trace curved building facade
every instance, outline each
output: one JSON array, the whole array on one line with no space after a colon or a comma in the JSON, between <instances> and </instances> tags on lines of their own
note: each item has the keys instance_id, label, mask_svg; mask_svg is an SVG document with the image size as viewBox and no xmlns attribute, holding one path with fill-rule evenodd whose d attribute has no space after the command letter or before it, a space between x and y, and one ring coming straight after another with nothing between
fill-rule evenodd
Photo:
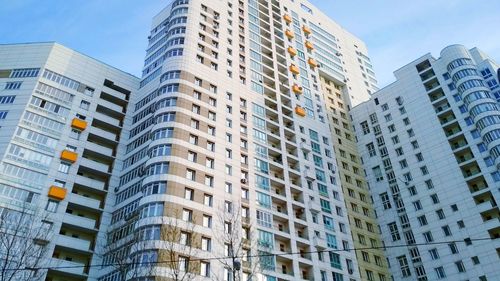
<instances>
[{"instance_id":1,"label":"curved building facade","mask_svg":"<svg viewBox=\"0 0 500 281\"><path fill-rule=\"evenodd\" d=\"M124 275L131 280L176 280L197 278L201 280L360 280L366 276L388 281L387 265L381 251L367 251L366 267L358 267L357 259L349 223L349 215L337 173L335 153L319 77L325 74L344 86L350 76L353 81L362 76L356 51L366 53L363 43L343 30L310 4L276 0L226 1L175 0L154 17L139 92L132 101L134 112L125 121L129 133L119 182L115 187L115 205L109 218L108 246L101 262L108 266L98 273L102 281L120 280ZM376 81L371 70L371 83L352 82L349 87L366 97ZM339 52L328 51L328 32L334 34L346 57L343 64ZM376 223L371 221L371 237L377 238ZM373 220L373 212L366 211L366 216ZM119 267L122 260L130 261ZM345 69L353 69L348 76Z\"/></svg>"},{"instance_id":2,"label":"curved building facade","mask_svg":"<svg viewBox=\"0 0 500 281\"><path fill-rule=\"evenodd\" d=\"M459 45L455 45L445 48L441 53L442 58L446 61L448 72L452 78L467 110L480 134L483 141L487 146L490 154L498 168L500 169L500 107L497 102L481 73L477 65L472 58L467 48Z\"/></svg>"},{"instance_id":3,"label":"curved building facade","mask_svg":"<svg viewBox=\"0 0 500 281\"><path fill-rule=\"evenodd\" d=\"M356 134L376 211L393 276L397 280L496 280L500 278L498 267L500 255L500 212L498 206L500 199L500 173L498 168L499 120L498 100L500 96L499 84L496 75L499 66L485 54L476 48L469 50L460 45L452 45L443 50L439 59L427 54L395 71L396 81L372 95L370 100L352 108L353 123L360 128Z\"/></svg>"}]
</instances>

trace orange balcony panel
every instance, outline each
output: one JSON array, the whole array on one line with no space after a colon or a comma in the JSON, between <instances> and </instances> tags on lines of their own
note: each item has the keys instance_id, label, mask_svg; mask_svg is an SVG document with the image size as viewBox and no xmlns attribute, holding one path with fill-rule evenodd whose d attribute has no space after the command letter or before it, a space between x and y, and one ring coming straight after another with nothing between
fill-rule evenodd
<instances>
[{"instance_id":1,"label":"orange balcony panel","mask_svg":"<svg viewBox=\"0 0 500 281\"><path fill-rule=\"evenodd\" d=\"M76 162L78 155L77 153L67 150L63 150L61 153L60 159L66 161L73 163Z\"/></svg>"},{"instance_id":2,"label":"orange balcony panel","mask_svg":"<svg viewBox=\"0 0 500 281\"><path fill-rule=\"evenodd\" d=\"M87 122L78 118L74 118L72 121L71 126L76 129L81 130L85 130L87 126Z\"/></svg>"},{"instance_id":3,"label":"orange balcony panel","mask_svg":"<svg viewBox=\"0 0 500 281\"><path fill-rule=\"evenodd\" d=\"M287 51L288 51L289 54L293 57L297 55L297 51L296 49L292 47L288 47Z\"/></svg>"},{"instance_id":4,"label":"orange balcony panel","mask_svg":"<svg viewBox=\"0 0 500 281\"><path fill-rule=\"evenodd\" d=\"M49 197L57 200L61 200L65 199L67 192L68 191L64 188L56 186L51 186L49 190L48 195Z\"/></svg>"},{"instance_id":5,"label":"orange balcony panel","mask_svg":"<svg viewBox=\"0 0 500 281\"><path fill-rule=\"evenodd\" d=\"M285 33L286 36L290 39L294 38L294 33L292 31L288 30L286 30Z\"/></svg>"},{"instance_id":6,"label":"orange balcony panel","mask_svg":"<svg viewBox=\"0 0 500 281\"><path fill-rule=\"evenodd\" d=\"M306 26L303 26L302 28L303 32L307 35L311 34L312 32L310 28Z\"/></svg>"},{"instance_id":7,"label":"orange balcony panel","mask_svg":"<svg viewBox=\"0 0 500 281\"><path fill-rule=\"evenodd\" d=\"M307 114L306 113L305 109L299 106L296 106L295 109L295 113L300 116L303 117Z\"/></svg>"},{"instance_id":8,"label":"orange balcony panel","mask_svg":"<svg viewBox=\"0 0 500 281\"><path fill-rule=\"evenodd\" d=\"M318 65L317 63L313 58L309 58L308 61L309 65L314 68L315 67L319 66Z\"/></svg>"},{"instance_id":9,"label":"orange balcony panel","mask_svg":"<svg viewBox=\"0 0 500 281\"><path fill-rule=\"evenodd\" d=\"M298 75L300 72L299 68L294 64L292 64L292 66L291 64L289 68L290 72L291 72L296 75Z\"/></svg>"},{"instance_id":10,"label":"orange balcony panel","mask_svg":"<svg viewBox=\"0 0 500 281\"><path fill-rule=\"evenodd\" d=\"M314 45L309 41L306 41L305 44L306 48L310 50L314 49Z\"/></svg>"},{"instance_id":11,"label":"orange balcony panel","mask_svg":"<svg viewBox=\"0 0 500 281\"><path fill-rule=\"evenodd\" d=\"M300 86L296 84L295 83L292 87L292 91L296 94L302 94L303 88Z\"/></svg>"},{"instance_id":12,"label":"orange balcony panel","mask_svg":"<svg viewBox=\"0 0 500 281\"><path fill-rule=\"evenodd\" d=\"M292 19L290 15L286 14L283 16L283 18L287 23L291 23L292 21Z\"/></svg>"}]
</instances>

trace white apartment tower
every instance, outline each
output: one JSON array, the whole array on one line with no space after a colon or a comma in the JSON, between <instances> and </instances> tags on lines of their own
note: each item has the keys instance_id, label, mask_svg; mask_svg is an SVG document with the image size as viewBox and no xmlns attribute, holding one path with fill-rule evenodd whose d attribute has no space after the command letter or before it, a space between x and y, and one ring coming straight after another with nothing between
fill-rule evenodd
<instances>
[{"instance_id":1,"label":"white apartment tower","mask_svg":"<svg viewBox=\"0 0 500 281\"><path fill-rule=\"evenodd\" d=\"M499 66L476 48L470 50L460 45L452 45L442 50L440 59L427 54L395 72L396 81L372 95L370 100L355 107L351 112L365 169L370 186L393 274L396 280L499 280L500 236L500 215L498 204L500 197L500 108Z\"/></svg>"},{"instance_id":2,"label":"white apartment tower","mask_svg":"<svg viewBox=\"0 0 500 281\"><path fill-rule=\"evenodd\" d=\"M360 40L349 34L306 1L273 0L225 1L175 0L154 17L139 92L133 99L133 111L125 121L125 126L130 129L126 147L126 154L116 191L114 210L106 222L109 226L109 254L104 257L103 264L116 264L125 257L134 265L124 270L112 265L103 270L102 281L121 280L124 274L135 280L179 280L186 278L204 280L336 280L361 280L342 191L336 170L336 162L320 80L320 74L342 86L350 85L353 104L368 99L368 95L375 90L373 72L365 70L361 54L367 54L364 45Z\"/></svg>"},{"instance_id":3,"label":"white apartment tower","mask_svg":"<svg viewBox=\"0 0 500 281\"><path fill-rule=\"evenodd\" d=\"M119 167L115 162L123 153L119 143L122 137L123 121L132 91L138 88L139 79L60 45L55 43L0 45L0 213L1 239L0 254L3 280L88 280L92 262L97 253L101 230L106 228L103 222L110 211L109 187L117 185ZM39 256L40 262L34 260Z\"/></svg>"}]
</instances>

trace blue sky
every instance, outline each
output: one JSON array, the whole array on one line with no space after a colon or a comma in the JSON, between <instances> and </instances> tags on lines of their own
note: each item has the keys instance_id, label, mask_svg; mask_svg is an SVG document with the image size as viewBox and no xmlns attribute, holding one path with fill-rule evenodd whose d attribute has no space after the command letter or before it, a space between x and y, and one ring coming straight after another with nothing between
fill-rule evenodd
<instances>
[{"instance_id":1,"label":"blue sky","mask_svg":"<svg viewBox=\"0 0 500 281\"><path fill-rule=\"evenodd\" d=\"M381 86L388 84L394 80L392 73L396 69L429 52L438 57L442 48L450 44L459 43L470 47L477 46L489 54L495 61L500 62L500 40L499 36L500 18L500 1L446 0L428 0L418 1L386 0L382 1L366 0L311 0L312 3L320 8L345 28L366 42ZM43 0L0 0L0 43L30 42L37 41L56 41L128 72L139 75L141 70L146 44L146 38L149 32L151 17L164 7L168 0Z\"/></svg>"}]
</instances>

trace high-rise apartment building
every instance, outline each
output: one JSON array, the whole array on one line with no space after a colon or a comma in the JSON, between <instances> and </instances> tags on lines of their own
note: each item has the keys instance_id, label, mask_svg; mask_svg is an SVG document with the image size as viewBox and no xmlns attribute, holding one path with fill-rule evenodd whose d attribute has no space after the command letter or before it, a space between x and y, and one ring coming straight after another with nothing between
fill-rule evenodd
<instances>
[{"instance_id":1,"label":"high-rise apartment building","mask_svg":"<svg viewBox=\"0 0 500 281\"><path fill-rule=\"evenodd\" d=\"M187 275L210 280L244 280L258 271L259 280L362 280L385 280L389 277L382 252L370 249L358 255L365 258L359 268L354 247L361 245L366 248L380 244L376 227L354 146L349 149L349 164L356 166L352 179L355 191L359 215L347 210L337 168L334 147L341 142L331 136L324 92L329 87L342 89L344 107L345 133L349 127L347 107L365 100L377 88L363 42L348 33L306 1L225 1L175 0L154 18L139 91L134 100L133 111L124 123L130 132L126 145L126 154L116 191L116 205L108 221L111 250L103 259L104 264L117 263L113 252L124 253L143 268L127 274L139 276L178 279ZM119 280L122 270L109 266L100 280ZM349 222L351 215L353 222L361 221L356 237L353 243ZM135 248L131 236L148 241ZM158 265L153 269L146 269L148 264ZM350 131L351 143L355 136ZM241 261L242 270L236 270Z\"/></svg>"},{"instance_id":2,"label":"high-rise apartment building","mask_svg":"<svg viewBox=\"0 0 500 281\"><path fill-rule=\"evenodd\" d=\"M395 72L396 81L373 95L370 100L357 106L351 111L356 129L357 138L371 190L393 274L396 280L498 280L500 276L498 269L500 253L500 215L498 204L500 197L500 147L499 66L476 48L469 50L461 45L452 45L442 50L440 59L427 54Z\"/></svg>"},{"instance_id":3,"label":"high-rise apartment building","mask_svg":"<svg viewBox=\"0 0 500 281\"><path fill-rule=\"evenodd\" d=\"M313 33L312 40L317 49L315 54L320 66L318 77L313 79L320 84L312 87L320 86L321 99L325 105L332 138L332 144L335 151L337 163L336 168L338 172L337 179L341 184L355 248L360 250L356 251L359 269L362 280L390 280L390 276L387 263L382 248L383 244L380 235L380 230L378 226L363 168L356 144L355 134L351 123L350 110L353 106L369 99L371 94L378 90L372 65L363 42L341 29L333 23L327 24L323 22L322 26L313 25L312 29Z\"/></svg>"},{"instance_id":4,"label":"high-rise apartment building","mask_svg":"<svg viewBox=\"0 0 500 281\"><path fill-rule=\"evenodd\" d=\"M99 231L106 228L102 223L110 211L109 186L116 186L117 176L120 167L115 164L121 152L120 141L124 138L122 128L131 92L139 87L139 79L60 45L53 43L0 45L0 211L2 222L2 242L11 241L1 247L3 278L12 277L14 269L23 269L11 280L36 280L20 276L39 267L52 267L49 271L39 270L50 280L86 280L100 240ZM34 240L45 248L43 262L17 265L17 260L25 261L39 252L33 248L22 248L24 243L29 244ZM16 223L25 223L29 221L21 218L39 218L44 221L33 221L33 225L40 224L33 237L27 232L31 227L15 228ZM37 216L45 211L49 214Z\"/></svg>"}]
</instances>

